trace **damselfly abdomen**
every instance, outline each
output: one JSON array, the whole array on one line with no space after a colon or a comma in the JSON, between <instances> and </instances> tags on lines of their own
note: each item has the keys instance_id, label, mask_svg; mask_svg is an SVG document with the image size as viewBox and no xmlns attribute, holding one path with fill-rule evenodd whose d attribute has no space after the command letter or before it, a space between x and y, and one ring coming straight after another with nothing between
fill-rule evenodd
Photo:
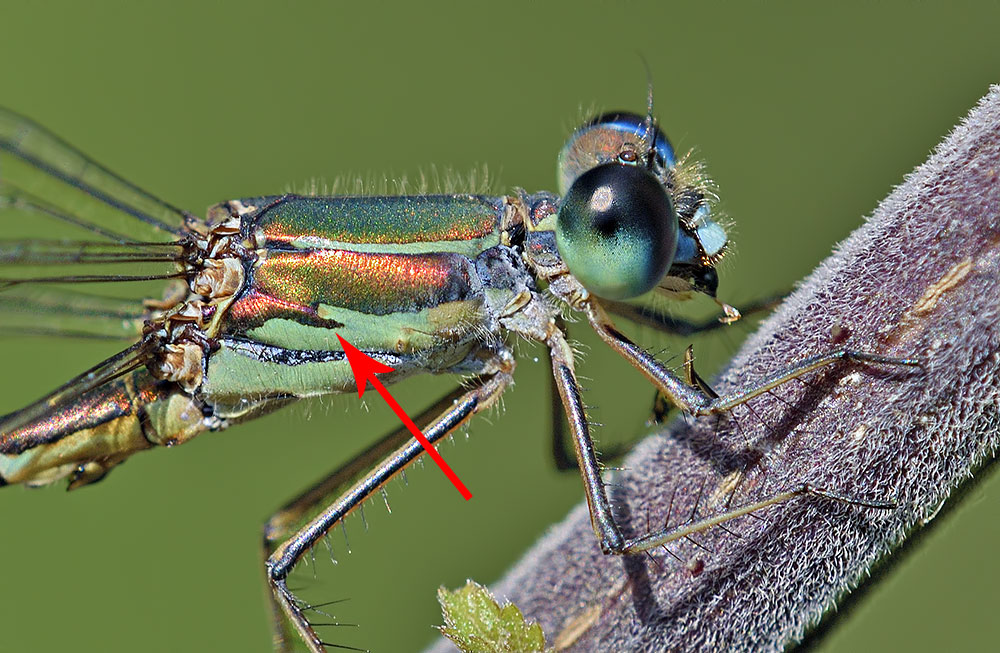
<instances>
[{"instance_id":1,"label":"damselfly abdomen","mask_svg":"<svg viewBox=\"0 0 1000 653\"><path fill-rule=\"evenodd\" d=\"M717 397L689 366L684 380L617 330L608 314L637 315L626 301L652 294L681 299L697 292L714 298L718 282L714 267L728 245L725 231L712 217L707 186L698 167L677 159L649 110L646 116L623 113L604 114L575 131L559 156L560 194L515 192L501 196L454 194L380 197L260 196L219 203L202 219L164 203L109 172L28 119L0 110L0 197L6 210L68 223L89 233L88 240L7 240L0 248L0 262L11 272L0 280L0 301L19 329L70 335L116 336L131 332L137 342L33 404L0 418L0 484L44 485L66 478L73 489L95 482L133 453L159 445L173 445L266 413L298 399L353 390L356 382L340 338L393 369L386 382L422 373L451 373L474 379L424 412L416 421L431 444L442 440L497 400L512 381L515 364L510 341L518 336L546 345L551 361L553 386L566 416L599 544L606 554L635 554L802 493L840 499L836 493L801 485L754 503L633 538L624 537L615 520L591 438L562 317L564 311L580 312L604 341L645 375L670 403L695 416L721 413L808 371L842 359L905 365L915 362L844 349L809 358L738 391ZM424 452L403 429L394 431L285 506L265 525L266 571L278 622L285 617L313 652L326 646L286 582L291 569L328 531ZM135 303L75 290L79 284L170 280L163 295ZM275 624L279 649L289 646L283 625ZM670 323L646 312L643 320L666 327ZM45 327L31 321L31 315L45 315ZM726 320L738 315L725 304Z\"/></svg>"}]
</instances>

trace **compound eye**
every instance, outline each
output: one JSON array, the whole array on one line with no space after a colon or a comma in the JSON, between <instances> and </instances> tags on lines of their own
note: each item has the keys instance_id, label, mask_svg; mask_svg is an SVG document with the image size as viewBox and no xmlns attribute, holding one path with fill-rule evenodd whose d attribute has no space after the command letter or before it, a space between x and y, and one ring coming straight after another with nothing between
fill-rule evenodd
<instances>
[{"instance_id":1,"label":"compound eye","mask_svg":"<svg viewBox=\"0 0 1000 653\"><path fill-rule=\"evenodd\" d=\"M559 208L555 231L557 248L569 270L592 294L606 299L621 300L637 297L655 288L671 265L677 243L678 221L670 197L659 181L642 167L608 163L585 172L574 181Z\"/></svg>"},{"instance_id":2,"label":"compound eye","mask_svg":"<svg viewBox=\"0 0 1000 653\"><path fill-rule=\"evenodd\" d=\"M645 164L651 144L655 165L662 170L675 166L675 157L673 149L663 132L656 128L650 134L650 121L645 117L626 112L613 112L598 116L575 131L560 152L558 162L559 192L564 195L578 176L599 165L616 161L632 165Z\"/></svg>"}]
</instances>

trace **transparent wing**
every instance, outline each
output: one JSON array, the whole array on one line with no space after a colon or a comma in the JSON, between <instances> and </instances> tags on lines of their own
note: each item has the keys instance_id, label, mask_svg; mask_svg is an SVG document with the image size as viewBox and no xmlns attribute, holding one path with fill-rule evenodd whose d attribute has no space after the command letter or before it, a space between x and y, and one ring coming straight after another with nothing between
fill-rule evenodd
<instances>
[{"instance_id":1,"label":"transparent wing","mask_svg":"<svg viewBox=\"0 0 1000 653\"><path fill-rule=\"evenodd\" d=\"M193 216L153 196L100 165L38 124L10 110L0 108L0 196L19 198L22 202L37 203L43 213L84 227L93 233L121 242L171 240L183 234L185 225Z\"/></svg>"},{"instance_id":2,"label":"transparent wing","mask_svg":"<svg viewBox=\"0 0 1000 653\"><path fill-rule=\"evenodd\" d=\"M85 241L27 239L0 240L0 293L12 287L29 284L52 283L78 283L154 281L182 277L183 273L178 265L183 261L184 248L180 243L110 243Z\"/></svg>"},{"instance_id":3,"label":"transparent wing","mask_svg":"<svg viewBox=\"0 0 1000 653\"><path fill-rule=\"evenodd\" d=\"M150 315L140 300L129 298L116 298L87 293L64 287L32 284L13 287L0 293L0 336L24 335L37 336L57 336L96 339L110 339L135 342L141 336L143 324Z\"/></svg>"},{"instance_id":4,"label":"transparent wing","mask_svg":"<svg viewBox=\"0 0 1000 653\"><path fill-rule=\"evenodd\" d=\"M0 335L50 335L137 340L149 312L143 299L165 297L162 280L182 278L185 246L191 239L186 226L193 217L141 190L95 162L36 123L9 110L0 108ZM83 283L89 287L85 293L79 289Z\"/></svg>"},{"instance_id":5,"label":"transparent wing","mask_svg":"<svg viewBox=\"0 0 1000 653\"><path fill-rule=\"evenodd\" d=\"M176 296L178 283L182 285L184 247L178 243L111 243L95 241L24 239L0 240L0 335L57 335L91 338L138 338L142 323L149 315L146 309L147 300L159 300ZM162 280L178 280L165 289ZM87 285L88 291L78 290Z\"/></svg>"},{"instance_id":6,"label":"transparent wing","mask_svg":"<svg viewBox=\"0 0 1000 653\"><path fill-rule=\"evenodd\" d=\"M141 332L142 321L148 316L143 299L165 297L162 280L182 278L186 242L184 238L161 242L142 242L118 234L77 215L68 213L50 203L9 185L0 183L0 223L3 237L0 241L0 335L55 335L89 338L136 339ZM81 284L96 285L92 292L82 292L71 288ZM128 217L132 223L147 224ZM90 239L82 240L73 238L81 235Z\"/></svg>"}]
</instances>

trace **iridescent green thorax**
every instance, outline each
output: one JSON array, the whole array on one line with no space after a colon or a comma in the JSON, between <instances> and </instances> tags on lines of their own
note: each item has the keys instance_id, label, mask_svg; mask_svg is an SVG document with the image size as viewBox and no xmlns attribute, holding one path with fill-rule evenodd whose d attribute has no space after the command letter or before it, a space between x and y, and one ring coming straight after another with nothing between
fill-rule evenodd
<instances>
[{"instance_id":1,"label":"iridescent green thorax","mask_svg":"<svg viewBox=\"0 0 1000 653\"><path fill-rule=\"evenodd\" d=\"M267 242L275 245L279 243L299 249L327 249L351 246L356 251L428 252L433 251L454 251L471 255L500 242L497 227L498 199L461 195L432 195L426 196L347 197L295 197L281 198L262 210L256 219L256 227Z\"/></svg>"},{"instance_id":2,"label":"iridescent green thorax","mask_svg":"<svg viewBox=\"0 0 1000 653\"><path fill-rule=\"evenodd\" d=\"M209 356L203 395L231 415L290 396L302 397L344 390L354 381L335 332L364 351L400 357L394 364L402 376L421 369L455 370L481 345L484 333L498 333L497 315L531 281L504 232L514 220L509 197L443 196L344 198L294 196L244 199L227 204L241 214L241 232L249 235L255 258L247 267L246 284L227 309L219 336L220 348ZM239 397L256 396L249 404Z\"/></svg>"},{"instance_id":3,"label":"iridescent green thorax","mask_svg":"<svg viewBox=\"0 0 1000 653\"><path fill-rule=\"evenodd\" d=\"M295 349L309 349L318 339L286 340L284 333L290 326L298 339L312 329L319 329L324 348L340 349L336 340L331 341L329 329L354 327L362 341L375 341L393 351L409 349L414 337L447 334L450 340L469 329L483 305L486 285L476 269L477 259L492 248L499 247L506 204L503 198L440 195L409 197L288 197L243 199L239 205L258 207L244 217L244 232L255 235L257 259L249 273L247 285L230 308L223 334L235 336L250 336L265 344ZM386 334L373 338L381 330Z\"/></svg>"},{"instance_id":4,"label":"iridescent green thorax","mask_svg":"<svg viewBox=\"0 0 1000 653\"><path fill-rule=\"evenodd\" d=\"M263 322L273 316L288 316L321 326L333 319L329 309L339 308L377 316L401 312L415 312L448 302L464 300L471 292L472 260L466 256L450 253L416 254L390 254L359 252L346 249L303 251L268 251L255 266L252 287L234 303L230 310L231 331Z\"/></svg>"}]
</instances>

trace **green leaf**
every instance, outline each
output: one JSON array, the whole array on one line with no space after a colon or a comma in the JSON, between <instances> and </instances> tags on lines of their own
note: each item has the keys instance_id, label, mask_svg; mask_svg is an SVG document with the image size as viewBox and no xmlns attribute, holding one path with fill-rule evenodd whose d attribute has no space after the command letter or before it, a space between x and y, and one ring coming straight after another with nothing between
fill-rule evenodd
<instances>
[{"instance_id":1,"label":"green leaf","mask_svg":"<svg viewBox=\"0 0 1000 653\"><path fill-rule=\"evenodd\" d=\"M486 587L469 580L463 588L453 591L441 587L438 591L438 599L441 605L445 624L438 629L464 653L542 653L546 652L544 635L539 624L527 622L518 607L510 603L499 604Z\"/></svg>"}]
</instances>

